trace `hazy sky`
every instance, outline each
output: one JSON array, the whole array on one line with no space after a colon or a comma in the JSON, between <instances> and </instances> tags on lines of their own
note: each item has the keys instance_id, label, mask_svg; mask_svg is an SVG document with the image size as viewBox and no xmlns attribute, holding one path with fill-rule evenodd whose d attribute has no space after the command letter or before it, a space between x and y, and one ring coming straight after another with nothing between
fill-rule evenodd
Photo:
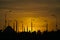
<instances>
[{"instance_id":1,"label":"hazy sky","mask_svg":"<svg viewBox=\"0 0 60 40\"><path fill-rule=\"evenodd\" d=\"M10 19L14 18L18 18L16 17L20 18L24 16L31 17L39 17L37 16L42 17L47 17L51 19L52 20L53 19L54 21L55 18L51 16L52 14L56 15L58 22L59 25L60 23L59 19L60 21L60 0L0 0L0 25L4 23L4 14L7 13L9 19L12 18ZM11 10L11 12L8 11ZM49 19L48 18L48 20L49 20Z\"/></svg>"}]
</instances>

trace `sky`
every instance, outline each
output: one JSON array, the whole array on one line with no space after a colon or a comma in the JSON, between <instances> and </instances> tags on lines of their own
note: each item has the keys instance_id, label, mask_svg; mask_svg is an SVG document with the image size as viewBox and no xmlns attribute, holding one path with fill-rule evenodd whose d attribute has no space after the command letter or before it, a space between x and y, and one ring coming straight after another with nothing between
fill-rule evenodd
<instances>
[{"instance_id":1,"label":"sky","mask_svg":"<svg viewBox=\"0 0 60 40\"><path fill-rule=\"evenodd\" d=\"M13 19L21 20L25 19L24 20L26 19L27 20L33 18L37 19L40 18L39 20L42 20L43 19L48 21L50 31L51 30L53 30L53 26L55 26L55 22L56 20L55 19L57 18L57 22L60 27L60 22L59 19L60 21L60 0L0 0L0 25L1 25L0 29L5 28L3 27L4 25L4 18L6 13L7 15L7 19L10 20L15 20ZM53 15L57 16L55 17L51 16ZM41 22L40 24L42 25L41 23L43 23L44 22L40 21ZM30 25L28 23L30 23L29 21L27 24ZM60 28L59 26L58 28L60 29ZM38 19L37 21L39 22ZM25 18L25 17L26 17L27 18ZM52 24L52 25L51 26L51 24ZM51 28L51 29L50 30L50 28Z\"/></svg>"}]
</instances>

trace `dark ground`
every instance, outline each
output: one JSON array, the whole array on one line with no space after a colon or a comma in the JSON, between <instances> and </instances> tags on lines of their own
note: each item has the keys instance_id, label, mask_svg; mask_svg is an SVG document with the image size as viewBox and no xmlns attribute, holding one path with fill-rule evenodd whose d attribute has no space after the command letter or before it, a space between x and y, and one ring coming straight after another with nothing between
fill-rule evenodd
<instances>
[{"instance_id":1,"label":"dark ground","mask_svg":"<svg viewBox=\"0 0 60 40\"><path fill-rule=\"evenodd\" d=\"M36 33L35 31L31 33L32 32L24 32L18 33L14 31L14 30L9 27L8 27L3 31L4 32L0 31L0 40L60 40L60 30L56 31L46 32L48 31L46 31L42 33L39 31Z\"/></svg>"}]
</instances>

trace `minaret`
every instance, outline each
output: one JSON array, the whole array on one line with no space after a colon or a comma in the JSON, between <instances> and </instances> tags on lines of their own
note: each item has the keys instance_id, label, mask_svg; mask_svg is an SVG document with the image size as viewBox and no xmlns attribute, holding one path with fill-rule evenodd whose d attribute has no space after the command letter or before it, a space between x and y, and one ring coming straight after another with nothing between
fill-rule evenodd
<instances>
[{"instance_id":1,"label":"minaret","mask_svg":"<svg viewBox=\"0 0 60 40\"><path fill-rule=\"evenodd\" d=\"M58 26L56 22L56 32L58 30Z\"/></svg>"},{"instance_id":2,"label":"minaret","mask_svg":"<svg viewBox=\"0 0 60 40\"><path fill-rule=\"evenodd\" d=\"M48 22L46 25L46 31L48 31Z\"/></svg>"},{"instance_id":3,"label":"minaret","mask_svg":"<svg viewBox=\"0 0 60 40\"><path fill-rule=\"evenodd\" d=\"M56 26L55 24L56 28L56 32L58 30L57 26L58 28L57 21L57 16L53 14L50 16L53 16L56 20Z\"/></svg>"},{"instance_id":4,"label":"minaret","mask_svg":"<svg viewBox=\"0 0 60 40\"><path fill-rule=\"evenodd\" d=\"M23 22L22 24L22 33L23 31Z\"/></svg>"},{"instance_id":5,"label":"minaret","mask_svg":"<svg viewBox=\"0 0 60 40\"><path fill-rule=\"evenodd\" d=\"M5 26L4 30L6 27L7 21L6 16L7 18L7 13L12 11L10 9L9 11L5 13L5 23L4 28Z\"/></svg>"},{"instance_id":6,"label":"minaret","mask_svg":"<svg viewBox=\"0 0 60 40\"><path fill-rule=\"evenodd\" d=\"M24 28L24 33L25 31L25 26Z\"/></svg>"},{"instance_id":7,"label":"minaret","mask_svg":"<svg viewBox=\"0 0 60 40\"><path fill-rule=\"evenodd\" d=\"M48 24L47 20L45 20L46 24L46 31L48 31Z\"/></svg>"},{"instance_id":8,"label":"minaret","mask_svg":"<svg viewBox=\"0 0 60 40\"><path fill-rule=\"evenodd\" d=\"M13 28L15 31L15 22L13 22Z\"/></svg>"},{"instance_id":9,"label":"minaret","mask_svg":"<svg viewBox=\"0 0 60 40\"><path fill-rule=\"evenodd\" d=\"M57 16L56 19L56 32L58 29L57 20Z\"/></svg>"},{"instance_id":10,"label":"minaret","mask_svg":"<svg viewBox=\"0 0 60 40\"><path fill-rule=\"evenodd\" d=\"M17 25L17 21L15 21L16 23L16 32L18 32L18 30L17 27L18 29Z\"/></svg>"},{"instance_id":11,"label":"minaret","mask_svg":"<svg viewBox=\"0 0 60 40\"><path fill-rule=\"evenodd\" d=\"M7 14L5 14L5 26L4 30L6 28L6 24L7 22L6 18Z\"/></svg>"},{"instance_id":12,"label":"minaret","mask_svg":"<svg viewBox=\"0 0 60 40\"><path fill-rule=\"evenodd\" d=\"M8 19L8 26L10 26L10 23L9 25L10 21Z\"/></svg>"},{"instance_id":13,"label":"minaret","mask_svg":"<svg viewBox=\"0 0 60 40\"><path fill-rule=\"evenodd\" d=\"M28 31L28 25L27 27L27 33Z\"/></svg>"},{"instance_id":14,"label":"minaret","mask_svg":"<svg viewBox=\"0 0 60 40\"><path fill-rule=\"evenodd\" d=\"M33 30L32 27L33 27L32 24L32 19L31 22L31 32Z\"/></svg>"},{"instance_id":15,"label":"minaret","mask_svg":"<svg viewBox=\"0 0 60 40\"><path fill-rule=\"evenodd\" d=\"M7 23L6 18L6 14L4 14L4 26L2 30L4 30L6 27L6 21Z\"/></svg>"}]
</instances>

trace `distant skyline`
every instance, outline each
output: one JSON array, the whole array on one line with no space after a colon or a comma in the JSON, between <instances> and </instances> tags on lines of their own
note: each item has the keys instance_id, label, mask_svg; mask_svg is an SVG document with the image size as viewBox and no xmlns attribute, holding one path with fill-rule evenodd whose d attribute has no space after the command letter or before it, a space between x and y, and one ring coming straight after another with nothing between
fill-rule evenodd
<instances>
[{"instance_id":1,"label":"distant skyline","mask_svg":"<svg viewBox=\"0 0 60 40\"><path fill-rule=\"evenodd\" d=\"M23 21L28 20L28 22L26 21L29 26L30 20L31 18L35 18L35 19L37 23L41 22L40 24L42 25L42 22L44 24L44 22L42 20L47 20L48 21L49 28L51 30L53 29L53 26L55 26L55 23L56 23L56 18L57 18L58 29L60 29L60 0L0 0L0 24L1 26L0 29L2 29L4 25L4 18L6 13L7 14L7 17L6 18L7 18L7 20L15 20L15 19L19 21L23 20ZM56 18L51 15L55 15L56 16ZM9 11L11 11L10 13ZM39 22L38 20L40 20ZM20 23L20 22L19 23ZM26 23L25 24L26 24ZM21 25L21 24L20 25Z\"/></svg>"}]
</instances>

